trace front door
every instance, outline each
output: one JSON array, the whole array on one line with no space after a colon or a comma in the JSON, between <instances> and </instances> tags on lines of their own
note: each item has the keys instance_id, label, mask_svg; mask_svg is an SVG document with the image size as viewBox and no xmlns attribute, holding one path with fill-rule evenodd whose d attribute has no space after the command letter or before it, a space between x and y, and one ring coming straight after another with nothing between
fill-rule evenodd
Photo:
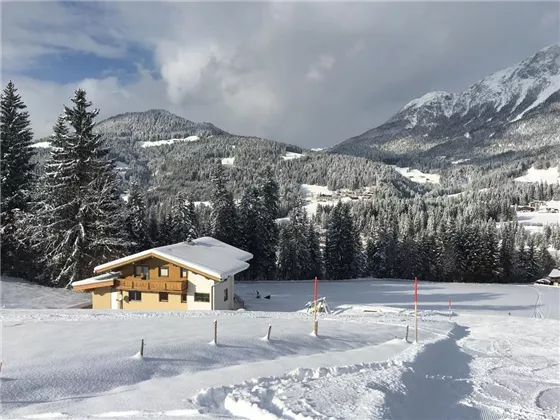
<instances>
[{"instance_id":1,"label":"front door","mask_svg":"<svg viewBox=\"0 0 560 420\"><path fill-rule=\"evenodd\" d=\"M119 305L118 296L119 292L115 290L112 290L111 293L111 309L119 309Z\"/></svg>"}]
</instances>

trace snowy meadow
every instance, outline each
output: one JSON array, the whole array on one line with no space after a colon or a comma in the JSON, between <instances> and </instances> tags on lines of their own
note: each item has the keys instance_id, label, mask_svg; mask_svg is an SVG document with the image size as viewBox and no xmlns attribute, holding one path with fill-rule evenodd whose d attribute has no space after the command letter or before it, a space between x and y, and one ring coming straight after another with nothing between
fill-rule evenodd
<instances>
[{"instance_id":1,"label":"snowy meadow","mask_svg":"<svg viewBox=\"0 0 560 420\"><path fill-rule=\"evenodd\" d=\"M26 283L3 280L2 301L2 331L1 414L3 418L211 418L288 419L431 419L460 418L557 419L560 399L559 288L527 285L483 285L419 283L418 343L415 343L412 282L404 281L363 280L319 283L319 295L326 298L332 313L319 315L319 336L312 336L312 316L303 309L314 293L312 282L278 282L238 283L237 290L248 308L240 311L206 312L95 311L86 309L29 309L13 289ZM218 320L218 342L213 344L213 321ZM139 355L141 338L145 340L144 355ZM44 291L45 302L56 298ZM270 340L266 339L268 327L272 326ZM408 324L410 340L404 341Z\"/></svg>"}]
</instances>

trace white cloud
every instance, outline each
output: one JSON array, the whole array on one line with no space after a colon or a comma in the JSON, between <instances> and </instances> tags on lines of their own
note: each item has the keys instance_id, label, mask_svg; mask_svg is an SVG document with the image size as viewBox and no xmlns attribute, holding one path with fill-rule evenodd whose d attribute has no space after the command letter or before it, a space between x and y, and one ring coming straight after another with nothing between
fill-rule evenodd
<instances>
[{"instance_id":1,"label":"white cloud","mask_svg":"<svg viewBox=\"0 0 560 420\"><path fill-rule=\"evenodd\" d=\"M383 121L413 98L431 90L457 91L490 72L517 62L538 49L557 41L558 6L553 4L461 3L299 3L79 2L62 4L57 2L9 2L2 5L2 82L13 79L29 108L35 132L40 136L49 134L58 114L77 86L84 87L103 118L122 112L162 108L195 121L209 121L233 133L262 136L309 146L327 146L364 131ZM122 69L102 69L96 78L65 84L29 79L22 71L38 65L40 56L59 58L59 51L88 52L99 57L127 57L130 50L139 47L151 54L145 61L156 65L153 70L138 66L137 81L123 83ZM60 65L64 75L73 76L72 69Z\"/></svg>"},{"instance_id":2,"label":"white cloud","mask_svg":"<svg viewBox=\"0 0 560 420\"><path fill-rule=\"evenodd\" d=\"M311 65L306 75L306 78L311 81L320 81L324 79L326 71L332 68L336 61L334 57L328 54L321 54L315 63Z\"/></svg>"},{"instance_id":3,"label":"white cloud","mask_svg":"<svg viewBox=\"0 0 560 420\"><path fill-rule=\"evenodd\" d=\"M104 26L101 21L117 26L117 22L112 20L117 17L107 13L103 3L97 3L95 12L87 9L79 13L71 7L60 2L38 2L34 3L24 2L15 2L2 4L2 69L24 69L28 66L33 65L36 58L46 55L70 51L77 52L87 52L102 57L111 58L122 57L126 54L126 49L122 39L115 37L113 31L109 37Z\"/></svg>"},{"instance_id":4,"label":"white cloud","mask_svg":"<svg viewBox=\"0 0 560 420\"><path fill-rule=\"evenodd\" d=\"M204 70L208 67L212 59L218 59L223 55L217 45L198 46L192 47L191 46L181 47L164 42L158 46L157 55L161 74L167 85L167 91L170 98L174 103L179 103L198 86L202 79Z\"/></svg>"}]
</instances>

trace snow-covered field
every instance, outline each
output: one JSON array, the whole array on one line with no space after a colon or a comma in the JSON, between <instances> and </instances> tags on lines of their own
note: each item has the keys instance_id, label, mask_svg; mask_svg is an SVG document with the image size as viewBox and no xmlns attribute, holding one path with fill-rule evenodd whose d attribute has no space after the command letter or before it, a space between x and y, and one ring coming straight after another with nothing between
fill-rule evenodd
<instances>
[{"instance_id":1,"label":"snow-covered field","mask_svg":"<svg viewBox=\"0 0 560 420\"><path fill-rule=\"evenodd\" d=\"M557 167L553 167L546 169L538 169L531 167L526 174L522 176L515 179L516 181L521 182L545 182L550 184L554 184L560 182L560 174Z\"/></svg>"},{"instance_id":2,"label":"snow-covered field","mask_svg":"<svg viewBox=\"0 0 560 420\"><path fill-rule=\"evenodd\" d=\"M408 167L404 168L392 165L393 169L394 169L402 175L408 178L412 181L419 183L432 183L436 184L440 183L441 176L439 174L425 173L421 172L420 170L408 168Z\"/></svg>"},{"instance_id":3,"label":"snow-covered field","mask_svg":"<svg viewBox=\"0 0 560 420\"><path fill-rule=\"evenodd\" d=\"M148 141L142 142L141 145L142 148L159 146L172 144L178 142L191 142L200 140L201 139L197 136L189 136L185 138L174 138L166 140Z\"/></svg>"},{"instance_id":4,"label":"snow-covered field","mask_svg":"<svg viewBox=\"0 0 560 420\"><path fill-rule=\"evenodd\" d=\"M287 153L283 156L282 157L283 160L289 160L298 159L304 156L303 154L294 152L285 152Z\"/></svg>"},{"instance_id":5,"label":"snow-covered field","mask_svg":"<svg viewBox=\"0 0 560 420\"><path fill-rule=\"evenodd\" d=\"M45 141L43 142L38 142L31 144L31 147L38 148L51 148L51 142Z\"/></svg>"},{"instance_id":6,"label":"snow-covered field","mask_svg":"<svg viewBox=\"0 0 560 420\"><path fill-rule=\"evenodd\" d=\"M556 213L548 212L541 210L540 211L530 212L518 212L517 217L519 224L523 225L527 230L534 232L538 232L542 231L543 225L560 224L560 213ZM560 209L560 201L547 201L546 207L557 209Z\"/></svg>"},{"instance_id":7,"label":"snow-covered field","mask_svg":"<svg viewBox=\"0 0 560 420\"><path fill-rule=\"evenodd\" d=\"M349 419L558 419L560 404L560 341L559 318L560 288L541 286L421 283L419 289L419 343L413 343L414 334L412 282L401 281L363 280L340 282L319 282L319 296L325 296L333 313L319 315L319 336L310 335L313 317L302 310L313 294L313 282L278 282L238 283L235 290L246 302L247 310L234 312L127 312L119 311L2 309L1 418L150 418ZM212 344L214 319L218 319L218 344ZM142 337L146 344L143 359L137 356ZM263 339L270 324L272 328L271 341ZM409 342L404 341L406 326L410 325ZM36 290L35 294L47 300L46 291ZM452 312L447 309L451 297Z\"/></svg>"}]
</instances>

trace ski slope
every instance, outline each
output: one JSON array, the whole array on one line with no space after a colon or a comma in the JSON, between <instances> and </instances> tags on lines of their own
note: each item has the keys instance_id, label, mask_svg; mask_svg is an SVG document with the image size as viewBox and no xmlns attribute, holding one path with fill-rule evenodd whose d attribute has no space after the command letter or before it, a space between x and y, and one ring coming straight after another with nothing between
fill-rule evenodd
<instances>
[{"instance_id":1,"label":"ski slope","mask_svg":"<svg viewBox=\"0 0 560 420\"><path fill-rule=\"evenodd\" d=\"M17 309L2 309L2 360L0 417L5 418L98 418L303 419L441 419L558 419L560 348L559 314L560 288L528 285L487 285L419 283L419 304L418 343L414 343L413 293L411 281L360 280L340 282L320 282L318 295L326 297L332 313L319 315L319 336L312 335L312 315L302 310L313 294L312 281L236 283L236 291L246 302L247 310L216 312L184 312ZM214 319L218 321L218 345L211 344ZM146 344L143 358L137 355L142 337ZM270 340L264 339L269 325L273 326ZM403 340L409 325L409 342Z\"/></svg>"}]
</instances>

